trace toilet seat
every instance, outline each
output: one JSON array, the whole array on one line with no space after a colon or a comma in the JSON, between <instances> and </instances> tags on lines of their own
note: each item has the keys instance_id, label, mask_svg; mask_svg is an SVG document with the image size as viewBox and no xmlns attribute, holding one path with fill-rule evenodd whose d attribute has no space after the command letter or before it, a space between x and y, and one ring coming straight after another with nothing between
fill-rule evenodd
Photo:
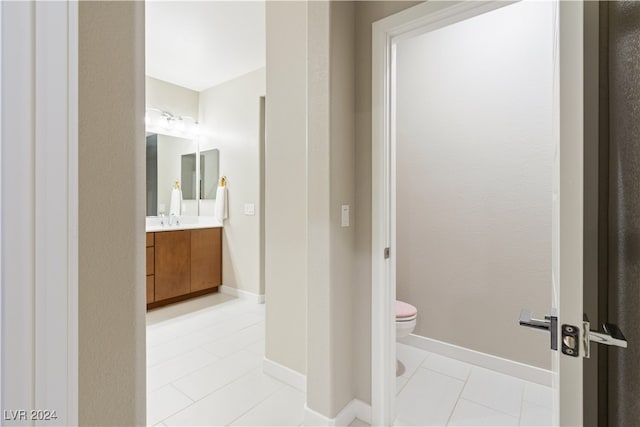
<instances>
[{"instance_id":1,"label":"toilet seat","mask_svg":"<svg viewBox=\"0 0 640 427\"><path fill-rule=\"evenodd\" d=\"M417 316L417 309L413 305L400 301L396 300L396 322L407 322L414 321Z\"/></svg>"}]
</instances>

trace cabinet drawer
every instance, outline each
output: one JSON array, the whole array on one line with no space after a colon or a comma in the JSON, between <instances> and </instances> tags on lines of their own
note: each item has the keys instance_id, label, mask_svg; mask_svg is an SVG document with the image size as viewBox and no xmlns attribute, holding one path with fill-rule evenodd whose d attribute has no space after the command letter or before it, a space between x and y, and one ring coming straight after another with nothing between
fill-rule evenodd
<instances>
[{"instance_id":1,"label":"cabinet drawer","mask_svg":"<svg viewBox=\"0 0 640 427\"><path fill-rule=\"evenodd\" d=\"M154 246L154 234L156 233L146 233L146 247L149 247Z\"/></svg>"},{"instance_id":2,"label":"cabinet drawer","mask_svg":"<svg viewBox=\"0 0 640 427\"><path fill-rule=\"evenodd\" d=\"M155 261L154 263L155 254L154 247L147 247L146 250L146 275L153 275L155 270Z\"/></svg>"},{"instance_id":3,"label":"cabinet drawer","mask_svg":"<svg viewBox=\"0 0 640 427\"><path fill-rule=\"evenodd\" d=\"M154 295L155 297L155 282L154 277L155 276L151 275L146 277L146 292L147 304L154 302L155 300Z\"/></svg>"}]
</instances>

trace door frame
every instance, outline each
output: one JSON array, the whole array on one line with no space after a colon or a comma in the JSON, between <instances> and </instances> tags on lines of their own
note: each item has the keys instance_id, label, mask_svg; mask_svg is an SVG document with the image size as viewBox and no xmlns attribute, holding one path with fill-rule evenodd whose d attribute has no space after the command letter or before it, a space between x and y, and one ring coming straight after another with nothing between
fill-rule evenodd
<instances>
[{"instance_id":1,"label":"door frame","mask_svg":"<svg viewBox=\"0 0 640 427\"><path fill-rule=\"evenodd\" d=\"M374 23L372 27L372 259L371 383L372 425L392 426L395 418L395 384L396 350L395 344L396 255L395 214L396 210L395 187L396 166L395 115L395 43L513 3L500 1L425 2ZM560 31L556 34L558 50L556 67L558 85L559 111L563 118L563 122L558 121L554 167L554 178L558 185L557 201L554 205L554 222L560 227L554 239L554 258L563 260L562 270L558 262L554 263L554 302L563 301L563 311L558 310L559 322L581 326L582 312L582 229L583 171L582 36L583 32L582 3L558 1L558 19ZM557 351L552 357L555 399L554 420L555 424L582 425L582 360L560 355ZM579 379L573 382L565 381L559 387L563 374ZM573 304L566 303L578 293L581 297ZM556 293L555 287L561 281L563 285ZM390 248L389 256L385 257L385 248Z\"/></svg>"},{"instance_id":2,"label":"door frame","mask_svg":"<svg viewBox=\"0 0 640 427\"><path fill-rule=\"evenodd\" d=\"M0 67L2 83L2 109L0 121L2 140L0 207L2 242L2 299L0 303L2 314L2 373L2 410L25 410L28 418L30 410L56 410L55 424L78 425L78 2L66 2L1 3L0 10L2 41Z\"/></svg>"}]
</instances>

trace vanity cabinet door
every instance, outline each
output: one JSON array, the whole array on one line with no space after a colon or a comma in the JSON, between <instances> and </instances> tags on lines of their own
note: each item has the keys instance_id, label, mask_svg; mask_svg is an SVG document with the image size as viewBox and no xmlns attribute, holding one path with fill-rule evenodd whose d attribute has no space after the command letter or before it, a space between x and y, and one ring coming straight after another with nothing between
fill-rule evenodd
<instances>
[{"instance_id":1,"label":"vanity cabinet door","mask_svg":"<svg viewBox=\"0 0 640 427\"><path fill-rule=\"evenodd\" d=\"M147 304L151 303L155 301L155 280L154 275L150 275L146 276L146 298Z\"/></svg>"},{"instance_id":2,"label":"vanity cabinet door","mask_svg":"<svg viewBox=\"0 0 640 427\"><path fill-rule=\"evenodd\" d=\"M208 228L206 229L191 230L191 292L207 289L219 286L222 280L221 269L222 237L221 228Z\"/></svg>"},{"instance_id":3,"label":"vanity cabinet door","mask_svg":"<svg viewBox=\"0 0 640 427\"><path fill-rule=\"evenodd\" d=\"M155 266L154 264L155 260L154 251L154 247L147 247L146 250L146 275L153 275L155 270Z\"/></svg>"},{"instance_id":4,"label":"vanity cabinet door","mask_svg":"<svg viewBox=\"0 0 640 427\"><path fill-rule=\"evenodd\" d=\"M155 234L155 301L166 299L190 293L190 274L191 270L190 259L190 231L168 231Z\"/></svg>"}]
</instances>

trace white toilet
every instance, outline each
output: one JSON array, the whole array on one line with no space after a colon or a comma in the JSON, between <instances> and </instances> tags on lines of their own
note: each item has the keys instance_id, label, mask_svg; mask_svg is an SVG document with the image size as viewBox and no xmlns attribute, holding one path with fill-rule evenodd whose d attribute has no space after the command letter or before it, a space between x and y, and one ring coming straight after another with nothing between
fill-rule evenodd
<instances>
[{"instance_id":1,"label":"white toilet","mask_svg":"<svg viewBox=\"0 0 640 427\"><path fill-rule=\"evenodd\" d=\"M414 329L416 325L417 311L416 307L404 302L396 300L396 337L399 338L409 335Z\"/></svg>"}]
</instances>

